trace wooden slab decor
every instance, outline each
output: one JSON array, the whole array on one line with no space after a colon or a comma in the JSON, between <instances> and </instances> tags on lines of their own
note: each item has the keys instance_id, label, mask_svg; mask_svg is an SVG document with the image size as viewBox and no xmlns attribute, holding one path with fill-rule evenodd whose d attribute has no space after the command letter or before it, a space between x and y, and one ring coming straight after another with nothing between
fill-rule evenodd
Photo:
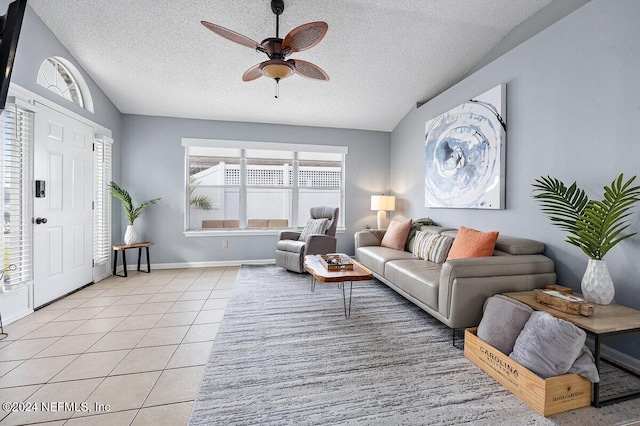
<instances>
[{"instance_id":1,"label":"wooden slab decor","mask_svg":"<svg viewBox=\"0 0 640 426\"><path fill-rule=\"evenodd\" d=\"M464 351L465 357L475 364L541 415L548 416L590 405L592 384L586 379L577 374L569 374L543 379L506 355L480 339L476 336L477 328L470 328L465 331L465 338Z\"/></svg>"},{"instance_id":2,"label":"wooden slab decor","mask_svg":"<svg viewBox=\"0 0 640 426\"><path fill-rule=\"evenodd\" d=\"M589 317L593 315L594 311L594 306L582 298L572 294L568 294L552 290L546 290L534 289L535 300L540 303L566 313L577 314Z\"/></svg>"},{"instance_id":3,"label":"wooden slab decor","mask_svg":"<svg viewBox=\"0 0 640 426\"><path fill-rule=\"evenodd\" d=\"M573 294L573 289L571 288L560 285L555 284L553 285L547 285L545 288L548 290L554 290L563 293L569 294Z\"/></svg>"}]
</instances>

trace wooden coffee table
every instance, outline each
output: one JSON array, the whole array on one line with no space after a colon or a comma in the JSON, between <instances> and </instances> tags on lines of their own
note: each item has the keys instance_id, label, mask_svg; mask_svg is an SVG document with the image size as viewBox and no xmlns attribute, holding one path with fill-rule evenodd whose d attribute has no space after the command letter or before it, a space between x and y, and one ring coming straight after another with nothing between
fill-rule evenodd
<instances>
[{"instance_id":1,"label":"wooden coffee table","mask_svg":"<svg viewBox=\"0 0 640 426\"><path fill-rule=\"evenodd\" d=\"M604 361L636 377L640 377L637 373L629 370L609 360L604 359L601 355L601 342L603 338L623 334L640 332L640 310L614 304L602 305L594 303L594 312L592 316L586 317L581 315L562 312L537 302L533 290L524 292L504 293L504 295L524 303L536 310L544 311L554 316L572 323L594 337L594 356L597 369L600 371L600 362ZM640 390L623 394L612 398L602 399L600 393L601 382L593 384L593 398L592 405L597 407L634 398L640 397Z\"/></svg>"},{"instance_id":2,"label":"wooden coffee table","mask_svg":"<svg viewBox=\"0 0 640 426\"><path fill-rule=\"evenodd\" d=\"M368 269L355 260L351 259L353 266L353 270L348 270L330 271L320 262L320 255L309 255L304 257L304 266L306 271L310 273L312 277L311 286L311 291L314 292L316 281L327 283L338 283L338 287L342 288L343 296L343 301L345 318L350 318L350 313L353 281L365 281L373 279L373 273ZM350 282L349 301L347 306L345 286L346 282Z\"/></svg>"}]
</instances>

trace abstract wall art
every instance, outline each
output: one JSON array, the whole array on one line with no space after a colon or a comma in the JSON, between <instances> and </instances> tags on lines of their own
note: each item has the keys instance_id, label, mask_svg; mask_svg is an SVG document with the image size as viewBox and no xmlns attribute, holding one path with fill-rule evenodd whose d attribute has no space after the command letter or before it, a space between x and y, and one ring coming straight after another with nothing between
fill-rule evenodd
<instances>
[{"instance_id":1,"label":"abstract wall art","mask_svg":"<svg viewBox=\"0 0 640 426\"><path fill-rule=\"evenodd\" d=\"M456 208L504 209L505 178L504 174L506 126L505 116L506 102L506 85L499 85L425 123L425 203L426 207Z\"/></svg>"}]
</instances>

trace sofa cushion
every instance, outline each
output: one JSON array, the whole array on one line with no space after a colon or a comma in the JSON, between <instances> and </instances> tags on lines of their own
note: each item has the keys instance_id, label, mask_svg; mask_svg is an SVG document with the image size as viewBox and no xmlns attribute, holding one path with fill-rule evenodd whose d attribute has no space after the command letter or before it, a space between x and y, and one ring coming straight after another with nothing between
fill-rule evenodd
<instances>
[{"instance_id":1,"label":"sofa cushion","mask_svg":"<svg viewBox=\"0 0 640 426\"><path fill-rule=\"evenodd\" d=\"M514 299L501 295L495 295L486 300L483 310L483 316L477 330L477 337L491 345L508 356L513 350L516 340L533 312L532 308Z\"/></svg>"},{"instance_id":2,"label":"sofa cushion","mask_svg":"<svg viewBox=\"0 0 640 426\"><path fill-rule=\"evenodd\" d=\"M284 239L278 241L276 247L277 250L302 254L304 253L305 245L305 241L291 240Z\"/></svg>"},{"instance_id":3,"label":"sofa cushion","mask_svg":"<svg viewBox=\"0 0 640 426\"><path fill-rule=\"evenodd\" d=\"M505 236L499 235L495 245L494 255L508 254L513 255L543 254L545 250L545 245L538 241L524 238ZM459 230L443 229L440 234L455 238ZM431 229L436 227L427 227ZM502 253L497 253L499 251Z\"/></svg>"},{"instance_id":4,"label":"sofa cushion","mask_svg":"<svg viewBox=\"0 0 640 426\"><path fill-rule=\"evenodd\" d=\"M438 310L438 295L439 281L441 265L431 262L415 258L407 259L393 260L386 263L385 268L385 278L410 295L435 310Z\"/></svg>"},{"instance_id":5,"label":"sofa cushion","mask_svg":"<svg viewBox=\"0 0 640 426\"><path fill-rule=\"evenodd\" d=\"M446 260L479 257L492 256L498 236L498 231L487 232L483 232L461 226L454 241L448 256Z\"/></svg>"},{"instance_id":6,"label":"sofa cushion","mask_svg":"<svg viewBox=\"0 0 640 426\"><path fill-rule=\"evenodd\" d=\"M384 276L385 272L384 266L388 261L400 259L410 259L419 260L410 253L409 252L397 250L385 247L375 246L366 246L357 248L356 259L363 265L379 275Z\"/></svg>"},{"instance_id":7,"label":"sofa cushion","mask_svg":"<svg viewBox=\"0 0 640 426\"><path fill-rule=\"evenodd\" d=\"M408 219L403 221L391 221L387 230L381 242L381 246L397 250L404 250L408 235L411 228L412 219Z\"/></svg>"},{"instance_id":8,"label":"sofa cushion","mask_svg":"<svg viewBox=\"0 0 640 426\"><path fill-rule=\"evenodd\" d=\"M496 242L495 249L514 255L519 255L542 254L545 249L545 245L540 242L528 239L504 236L499 236Z\"/></svg>"},{"instance_id":9,"label":"sofa cushion","mask_svg":"<svg viewBox=\"0 0 640 426\"><path fill-rule=\"evenodd\" d=\"M310 218L307 222L300 235L299 240L305 242L309 235L318 234L325 234L328 224L328 219L324 218L318 219L314 219Z\"/></svg>"},{"instance_id":10,"label":"sofa cushion","mask_svg":"<svg viewBox=\"0 0 640 426\"><path fill-rule=\"evenodd\" d=\"M416 234L412 252L419 258L437 263L443 263L446 259L453 242L452 238L422 231L418 231Z\"/></svg>"}]
</instances>

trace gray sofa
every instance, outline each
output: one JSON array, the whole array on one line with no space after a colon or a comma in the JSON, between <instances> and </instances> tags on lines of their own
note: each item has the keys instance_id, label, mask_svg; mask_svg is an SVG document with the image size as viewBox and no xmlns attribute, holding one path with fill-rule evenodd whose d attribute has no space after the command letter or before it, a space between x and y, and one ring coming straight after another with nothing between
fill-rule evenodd
<instances>
[{"instance_id":1,"label":"gray sofa","mask_svg":"<svg viewBox=\"0 0 640 426\"><path fill-rule=\"evenodd\" d=\"M434 263L417 258L411 252L413 245L413 237L408 241L404 251L379 246L384 233L377 231L362 230L355 234L355 249L356 259L365 266L373 271L375 277L442 322L453 329L477 326L481 319L483 306L487 298L499 293L531 290L555 283L554 262L542 254L545 248L543 243L527 239L499 236L496 245L493 256L487 257L449 260L442 264ZM420 230L431 233L447 235L454 238L458 230L433 226L422 226Z\"/></svg>"}]
</instances>

